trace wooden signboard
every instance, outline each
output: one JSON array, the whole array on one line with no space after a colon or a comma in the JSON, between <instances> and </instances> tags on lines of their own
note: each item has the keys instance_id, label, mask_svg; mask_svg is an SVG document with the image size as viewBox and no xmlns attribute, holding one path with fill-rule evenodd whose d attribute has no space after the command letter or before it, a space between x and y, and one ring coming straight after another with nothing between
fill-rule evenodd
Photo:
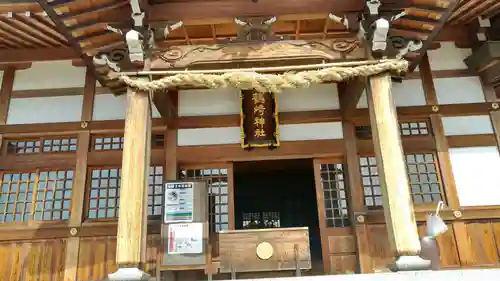
<instances>
[{"instance_id":1,"label":"wooden signboard","mask_svg":"<svg viewBox=\"0 0 500 281\"><path fill-rule=\"evenodd\" d=\"M248 90L241 91L241 108L240 112L241 118L240 124L242 135L242 147L246 149L257 147L262 147L275 148L279 146L278 122L277 109L277 103L275 95L271 93L264 93Z\"/></svg>"},{"instance_id":2,"label":"wooden signboard","mask_svg":"<svg viewBox=\"0 0 500 281\"><path fill-rule=\"evenodd\" d=\"M219 233L220 272L223 273L234 272L238 273L249 272L282 271L311 269L311 259L309 241L309 233L307 227L295 227L293 228L255 229L247 230L235 230L223 231Z\"/></svg>"}]
</instances>

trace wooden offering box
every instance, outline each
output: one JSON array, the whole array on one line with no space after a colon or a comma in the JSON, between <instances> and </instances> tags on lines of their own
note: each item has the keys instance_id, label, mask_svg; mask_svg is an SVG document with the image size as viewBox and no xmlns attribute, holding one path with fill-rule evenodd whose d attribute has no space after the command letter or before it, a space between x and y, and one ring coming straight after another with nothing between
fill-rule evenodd
<instances>
[{"instance_id":1,"label":"wooden offering box","mask_svg":"<svg viewBox=\"0 0 500 281\"><path fill-rule=\"evenodd\" d=\"M219 233L220 271L224 273L231 272L248 272L271 271L306 269L311 269L311 259L309 243L309 235L307 226L297 228L254 229L250 230L232 230Z\"/></svg>"}]
</instances>

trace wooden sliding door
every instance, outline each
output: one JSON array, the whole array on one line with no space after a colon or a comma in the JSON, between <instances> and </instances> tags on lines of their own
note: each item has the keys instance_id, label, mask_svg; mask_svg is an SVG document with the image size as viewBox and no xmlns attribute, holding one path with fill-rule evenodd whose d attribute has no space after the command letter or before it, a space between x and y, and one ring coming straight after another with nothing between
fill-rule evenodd
<instances>
[{"instance_id":1,"label":"wooden sliding door","mask_svg":"<svg viewBox=\"0 0 500 281\"><path fill-rule=\"evenodd\" d=\"M357 267L355 239L352 230L348 208L347 183L345 176L346 171L344 169L343 158L333 158L329 159L314 159L314 165L315 181L317 200L322 249L323 264L325 272L329 274L336 273L355 272Z\"/></svg>"}]
</instances>

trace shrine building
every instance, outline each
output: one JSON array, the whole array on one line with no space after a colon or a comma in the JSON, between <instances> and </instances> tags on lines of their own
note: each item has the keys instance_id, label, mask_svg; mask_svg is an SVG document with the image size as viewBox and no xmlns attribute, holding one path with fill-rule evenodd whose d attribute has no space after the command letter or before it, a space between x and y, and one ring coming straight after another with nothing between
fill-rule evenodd
<instances>
[{"instance_id":1,"label":"shrine building","mask_svg":"<svg viewBox=\"0 0 500 281\"><path fill-rule=\"evenodd\" d=\"M38 0L7 0L0 8L0 281L61 281L134 280L181 281L273 278L279 277L341 280L369 274L364 280L422 280L493 280L500 275L500 256L500 2L496 0Z\"/></svg>"}]
</instances>

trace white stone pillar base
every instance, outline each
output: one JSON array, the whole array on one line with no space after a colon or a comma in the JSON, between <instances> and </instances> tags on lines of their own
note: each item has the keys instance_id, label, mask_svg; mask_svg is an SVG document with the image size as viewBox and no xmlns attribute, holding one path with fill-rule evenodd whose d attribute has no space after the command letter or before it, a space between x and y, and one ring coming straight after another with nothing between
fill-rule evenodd
<instances>
[{"instance_id":1,"label":"white stone pillar base","mask_svg":"<svg viewBox=\"0 0 500 281\"><path fill-rule=\"evenodd\" d=\"M137 268L119 268L116 272L109 274L107 280L114 281L131 281L148 280L150 279L150 275L141 270Z\"/></svg>"},{"instance_id":2,"label":"white stone pillar base","mask_svg":"<svg viewBox=\"0 0 500 281\"><path fill-rule=\"evenodd\" d=\"M426 260L422 258L419 256L401 256L397 257L393 264L390 265L389 269L394 272L401 271L410 271L425 270L429 270L431 267L431 262L430 260Z\"/></svg>"}]
</instances>

